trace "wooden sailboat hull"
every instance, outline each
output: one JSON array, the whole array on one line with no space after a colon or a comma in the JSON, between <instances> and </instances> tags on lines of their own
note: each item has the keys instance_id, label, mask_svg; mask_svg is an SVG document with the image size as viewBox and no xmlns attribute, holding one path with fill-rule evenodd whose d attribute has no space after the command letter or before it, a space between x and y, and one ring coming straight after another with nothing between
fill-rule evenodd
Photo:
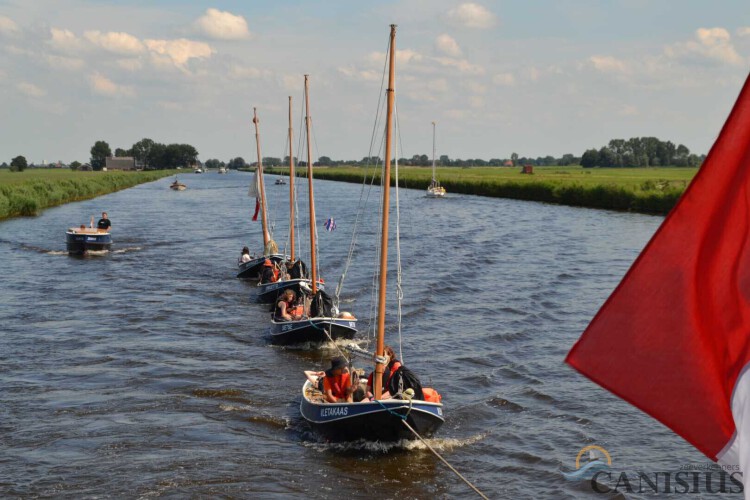
<instances>
[{"instance_id":1,"label":"wooden sailboat hull","mask_svg":"<svg viewBox=\"0 0 750 500\"><path fill-rule=\"evenodd\" d=\"M257 303L272 303L278 298L281 293L288 289L292 289L298 297L304 287L307 291L311 290L312 284L311 280L307 279L292 279L276 282L256 285L258 286L251 294L251 300ZM324 284L318 281L318 289L324 290Z\"/></svg>"},{"instance_id":2,"label":"wooden sailboat hull","mask_svg":"<svg viewBox=\"0 0 750 500\"><path fill-rule=\"evenodd\" d=\"M329 334L332 340L342 339L347 340L352 339L356 333L356 319L336 318L321 318L279 322L272 320L271 329L271 342L276 345L289 345L309 343L319 343L329 341Z\"/></svg>"},{"instance_id":3,"label":"wooden sailboat hull","mask_svg":"<svg viewBox=\"0 0 750 500\"><path fill-rule=\"evenodd\" d=\"M269 256L262 256L245 263L240 263L238 271L237 278L250 279L258 279L262 266L266 259L269 259L275 263L285 260L285 256L278 254L274 254Z\"/></svg>"},{"instance_id":4,"label":"wooden sailboat hull","mask_svg":"<svg viewBox=\"0 0 750 500\"><path fill-rule=\"evenodd\" d=\"M316 432L330 441L355 441L360 440L390 442L406 439L416 439L415 435L402 423L403 419L421 436L425 438L432 436L444 423L442 404L419 401L391 400L375 401L365 401L357 403L317 403L306 397L309 382L305 382L300 408L303 418L313 426Z\"/></svg>"}]
</instances>

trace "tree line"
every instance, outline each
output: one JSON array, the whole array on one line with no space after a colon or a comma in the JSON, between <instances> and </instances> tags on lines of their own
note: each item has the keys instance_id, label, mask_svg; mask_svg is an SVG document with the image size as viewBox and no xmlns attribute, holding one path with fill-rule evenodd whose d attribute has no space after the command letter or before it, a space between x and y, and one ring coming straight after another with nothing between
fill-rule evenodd
<instances>
[{"instance_id":1,"label":"tree line","mask_svg":"<svg viewBox=\"0 0 750 500\"><path fill-rule=\"evenodd\" d=\"M608 145L603 147L598 150L592 149L585 151L580 160L580 165L585 168L600 167L658 167L662 166L699 167L706 155L692 154L688 148L682 144L676 145L670 141L662 141L655 137L636 137L628 140L620 139L610 140Z\"/></svg>"},{"instance_id":2,"label":"tree line","mask_svg":"<svg viewBox=\"0 0 750 500\"><path fill-rule=\"evenodd\" d=\"M164 144L156 142L149 138L145 138L133 144L129 149L116 148L114 157L133 157L137 165L145 169L174 169L178 167L191 167L198 163L198 150L190 144ZM106 158L113 156L110 146L106 141L100 140L95 142L90 151L90 164L93 170L102 170L106 163Z\"/></svg>"}]
</instances>

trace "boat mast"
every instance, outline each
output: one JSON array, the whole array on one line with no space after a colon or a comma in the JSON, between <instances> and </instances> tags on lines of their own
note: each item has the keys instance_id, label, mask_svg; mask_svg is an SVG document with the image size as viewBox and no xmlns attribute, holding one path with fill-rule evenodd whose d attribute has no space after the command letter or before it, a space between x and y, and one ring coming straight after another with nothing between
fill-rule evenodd
<instances>
[{"instance_id":1,"label":"boat mast","mask_svg":"<svg viewBox=\"0 0 750 500\"><path fill-rule=\"evenodd\" d=\"M267 229L267 224L266 203L264 187L262 161L261 150L259 136L259 120L257 117L257 108L253 108L254 113L253 122L255 127L255 131L257 155L257 170L260 187L261 208L262 216L262 226L264 246L264 254L270 239L269 233Z\"/></svg>"},{"instance_id":2,"label":"boat mast","mask_svg":"<svg viewBox=\"0 0 750 500\"><path fill-rule=\"evenodd\" d=\"M311 120L309 108L309 75L304 75L305 99L306 114L305 118L306 128L307 154L307 169L308 179L309 201L310 231L311 257L311 269L312 291L313 296L317 291L317 273L316 250L315 231L316 233L315 211L313 189L313 176L311 152Z\"/></svg>"},{"instance_id":3,"label":"boat mast","mask_svg":"<svg viewBox=\"0 0 750 500\"><path fill-rule=\"evenodd\" d=\"M435 144L435 130L436 122L432 121L433 131L433 139L432 160L432 177L433 183L435 182L436 178L436 172L435 151L436 151Z\"/></svg>"},{"instance_id":4,"label":"boat mast","mask_svg":"<svg viewBox=\"0 0 750 500\"><path fill-rule=\"evenodd\" d=\"M387 91L386 140L384 170L381 182L383 193L382 224L380 249L380 270L378 296L378 310L376 356L381 358L384 353L385 318L387 272L388 238L388 228L390 203L389 199L390 179L391 147L391 138L392 120L395 92L395 45L396 25L391 25L390 38L389 65L389 81ZM373 380L374 398L378 401L382 396L382 376L385 368L383 364L376 362Z\"/></svg>"},{"instance_id":5,"label":"boat mast","mask_svg":"<svg viewBox=\"0 0 750 500\"><path fill-rule=\"evenodd\" d=\"M295 177L293 153L293 139L292 116L292 96L289 96L289 166L290 190L290 240L291 250L290 254L291 262L295 262L295 240L294 236L295 224L295 214L294 209L295 205L294 194L294 185Z\"/></svg>"}]
</instances>

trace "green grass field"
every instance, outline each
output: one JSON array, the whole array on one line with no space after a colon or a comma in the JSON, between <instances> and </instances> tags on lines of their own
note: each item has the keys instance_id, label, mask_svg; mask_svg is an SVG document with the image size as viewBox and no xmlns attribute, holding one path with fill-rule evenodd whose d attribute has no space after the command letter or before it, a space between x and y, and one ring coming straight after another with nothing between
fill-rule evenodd
<instances>
[{"instance_id":1,"label":"green grass field","mask_svg":"<svg viewBox=\"0 0 750 500\"><path fill-rule=\"evenodd\" d=\"M698 168L634 168L584 169L578 166L566 167L534 167L534 174L520 174L520 167L504 167L438 168L437 177L449 193L459 193L537 201L584 207L665 214L671 209L696 173ZM315 178L353 182L362 182L364 169L359 167L316 167ZM425 190L431 177L431 169L423 167L401 167L400 172L400 186ZM289 169L275 168L266 170L273 173L286 173ZM379 180L379 172L374 176Z\"/></svg>"},{"instance_id":2,"label":"green grass field","mask_svg":"<svg viewBox=\"0 0 750 500\"><path fill-rule=\"evenodd\" d=\"M10 217L36 215L40 210L73 201L88 199L175 174L171 171L125 172L79 172L66 169L29 169L23 172L11 172L2 168L0 172L0 220Z\"/></svg>"}]
</instances>

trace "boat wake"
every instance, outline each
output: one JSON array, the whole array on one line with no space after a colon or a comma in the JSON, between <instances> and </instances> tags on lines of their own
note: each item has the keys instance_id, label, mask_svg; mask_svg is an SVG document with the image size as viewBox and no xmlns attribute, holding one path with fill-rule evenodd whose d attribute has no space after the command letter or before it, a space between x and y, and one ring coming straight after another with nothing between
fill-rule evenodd
<instances>
[{"instance_id":1,"label":"boat wake","mask_svg":"<svg viewBox=\"0 0 750 500\"><path fill-rule=\"evenodd\" d=\"M111 252L111 253L116 254L120 254L139 251L142 250L142 247L128 247L124 248L119 248L112 251Z\"/></svg>"},{"instance_id":2,"label":"boat wake","mask_svg":"<svg viewBox=\"0 0 750 500\"><path fill-rule=\"evenodd\" d=\"M337 443L315 442L303 442L304 445L318 451L333 451L337 452L354 451L361 451L373 453L388 453L392 451L429 451L427 444L433 449L440 452L445 451L450 451L455 449L473 445L489 436L491 432L485 432L470 437L461 439L455 438L435 438L425 439L426 444L419 440L402 440L394 442L384 442L360 440L358 441Z\"/></svg>"}]
</instances>

